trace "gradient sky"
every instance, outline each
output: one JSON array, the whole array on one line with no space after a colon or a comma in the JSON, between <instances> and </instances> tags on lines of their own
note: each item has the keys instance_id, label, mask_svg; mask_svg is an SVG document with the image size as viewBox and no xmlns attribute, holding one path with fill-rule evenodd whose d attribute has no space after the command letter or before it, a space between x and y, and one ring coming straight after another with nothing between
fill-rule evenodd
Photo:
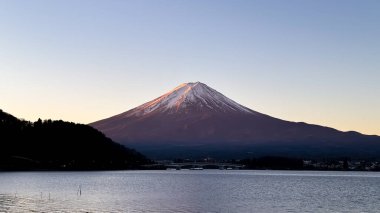
<instances>
[{"instance_id":1,"label":"gradient sky","mask_svg":"<svg viewBox=\"0 0 380 213\"><path fill-rule=\"evenodd\" d=\"M380 0L289 0L285 1L257 0L193 0L189 1L175 0L128 1L110 0L99 1L57 0L0 0L0 108L21 118L31 120L52 118L84 123L88 123L123 112L159 96L184 82L201 81L236 101L254 110L286 120L301 121L333 127L343 131L354 130L369 134L380 134Z\"/></svg>"}]
</instances>

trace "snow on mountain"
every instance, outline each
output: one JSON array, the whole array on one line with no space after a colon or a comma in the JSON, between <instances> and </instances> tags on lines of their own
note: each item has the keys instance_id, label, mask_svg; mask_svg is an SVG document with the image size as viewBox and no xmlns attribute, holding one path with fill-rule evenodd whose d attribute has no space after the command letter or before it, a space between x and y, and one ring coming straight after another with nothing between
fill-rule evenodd
<instances>
[{"instance_id":1,"label":"snow on mountain","mask_svg":"<svg viewBox=\"0 0 380 213\"><path fill-rule=\"evenodd\" d=\"M210 110L220 112L240 112L253 114L257 113L237 103L215 90L209 87L203 83L199 82L191 83L184 83L165 94L132 110L128 115L129 116L133 115L138 116L145 115L157 111L171 113L175 113L185 109L188 107L196 108L202 110Z\"/></svg>"}]
</instances>

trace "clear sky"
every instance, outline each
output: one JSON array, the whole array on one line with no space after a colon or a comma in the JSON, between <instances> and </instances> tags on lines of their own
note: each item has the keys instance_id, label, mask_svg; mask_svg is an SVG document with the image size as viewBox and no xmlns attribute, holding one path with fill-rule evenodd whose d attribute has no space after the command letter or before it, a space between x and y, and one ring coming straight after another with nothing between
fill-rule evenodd
<instances>
[{"instance_id":1,"label":"clear sky","mask_svg":"<svg viewBox=\"0 0 380 213\"><path fill-rule=\"evenodd\" d=\"M376 0L261 0L228 0L165 0L137 1L119 0L61 0L0 0L0 108L21 118L29 120L44 119L61 119L75 122L88 123L123 112L159 96L184 82L201 81L251 109L286 120L301 121L333 127L342 130L354 130L369 134L380 134L380 1Z\"/></svg>"}]
</instances>

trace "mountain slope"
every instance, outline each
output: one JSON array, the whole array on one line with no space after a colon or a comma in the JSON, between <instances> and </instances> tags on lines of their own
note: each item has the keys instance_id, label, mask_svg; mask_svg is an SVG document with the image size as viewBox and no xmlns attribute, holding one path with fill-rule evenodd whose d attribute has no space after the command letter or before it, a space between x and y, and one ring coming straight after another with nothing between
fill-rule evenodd
<instances>
[{"instance_id":1,"label":"mountain slope","mask_svg":"<svg viewBox=\"0 0 380 213\"><path fill-rule=\"evenodd\" d=\"M163 158L180 157L185 155L189 157L195 156L242 157L242 155L260 155L269 154L307 156L350 156L367 157L380 156L380 137L374 136L367 136L354 132L342 132L331 128L281 120L249 109L233 101L222 94L202 83L201 82L183 84L156 99L121 114L90 124L116 141L136 148L152 157Z\"/></svg>"},{"instance_id":2,"label":"mountain slope","mask_svg":"<svg viewBox=\"0 0 380 213\"><path fill-rule=\"evenodd\" d=\"M136 168L141 164L149 162L145 157L133 150L124 147L115 143L110 139L105 137L102 133L91 127L84 125L60 121L53 121L49 120L45 121L40 120L33 123L19 120L10 114L5 113L0 110L0 170L22 170L49 169L58 170L109 169L121 169Z\"/></svg>"}]
</instances>

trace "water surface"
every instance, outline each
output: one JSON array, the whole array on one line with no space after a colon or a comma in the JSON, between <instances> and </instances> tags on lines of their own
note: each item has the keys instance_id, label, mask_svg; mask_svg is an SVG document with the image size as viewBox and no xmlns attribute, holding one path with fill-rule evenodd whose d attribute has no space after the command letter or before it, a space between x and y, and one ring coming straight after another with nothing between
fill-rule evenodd
<instances>
[{"instance_id":1,"label":"water surface","mask_svg":"<svg viewBox=\"0 0 380 213\"><path fill-rule=\"evenodd\" d=\"M6 172L0 173L0 212L380 212L380 173L362 172L321 172L299 171L271 171L205 170L199 171L185 170L175 171L121 171L99 172Z\"/></svg>"}]
</instances>

